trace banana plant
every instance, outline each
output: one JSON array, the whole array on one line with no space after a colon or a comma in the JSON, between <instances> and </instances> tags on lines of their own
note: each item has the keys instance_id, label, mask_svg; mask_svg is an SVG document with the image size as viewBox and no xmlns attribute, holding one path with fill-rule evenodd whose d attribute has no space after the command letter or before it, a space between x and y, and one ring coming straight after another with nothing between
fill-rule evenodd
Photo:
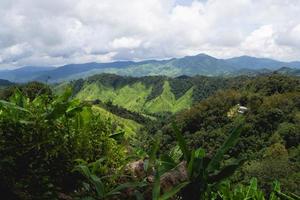
<instances>
[{"instance_id":1,"label":"banana plant","mask_svg":"<svg viewBox=\"0 0 300 200\"><path fill-rule=\"evenodd\" d=\"M161 177L166 173L177 166L177 164L167 155L162 155L159 157L157 157L160 145L160 139L161 138L157 137L154 142L150 150L149 154L149 158L144 161L144 170L148 176L154 175L154 179L153 183L149 183L148 182L147 187L151 189L151 195L147 194L147 190L143 193L142 194L139 190L135 190L135 196L137 200L151 199L154 200L167 200L173 197L183 188L189 183L186 181L177 185L176 185L169 190L167 191L161 191Z\"/></svg>"},{"instance_id":2,"label":"banana plant","mask_svg":"<svg viewBox=\"0 0 300 200\"><path fill-rule=\"evenodd\" d=\"M211 188L211 186L217 185L219 183L224 179L232 175L235 171L241 164L242 160L238 160L231 164L225 166L221 168L221 164L223 157L228 151L231 148L237 143L240 134L244 123L242 119L236 122L237 124L230 132L229 136L223 144L217 151L215 155L211 159L206 157L204 149L200 148L193 150L189 150L186 142L179 129L175 123L173 123L173 127L175 134L176 139L181 150L183 154L183 158L186 163L189 180L189 184L184 187L181 192L182 199L197 200L207 198L205 196Z\"/></svg>"},{"instance_id":3,"label":"banana plant","mask_svg":"<svg viewBox=\"0 0 300 200\"><path fill-rule=\"evenodd\" d=\"M281 191L280 183L278 181L274 181L273 184L273 190L270 196L270 200L282 200L280 199L285 200L300 200L300 197L297 195L293 193L290 193L286 194Z\"/></svg>"},{"instance_id":4,"label":"banana plant","mask_svg":"<svg viewBox=\"0 0 300 200\"><path fill-rule=\"evenodd\" d=\"M88 200L86 199L93 200L101 200L108 199L114 196L119 195L120 195L122 190L129 188L143 187L145 183L139 182L133 183L129 182L117 185L116 187L112 188L107 186L105 179L109 177L103 176L104 177L99 177L96 172L98 168L105 159L103 158L91 163L87 164L85 161L81 160L76 160L79 164L75 167L73 171L76 171L80 173L85 177L87 182L83 182L83 186L84 190L90 194L89 196L85 196L83 199Z\"/></svg>"},{"instance_id":5,"label":"banana plant","mask_svg":"<svg viewBox=\"0 0 300 200\"><path fill-rule=\"evenodd\" d=\"M231 182L225 182L221 184L216 195L216 199L220 198L224 200L247 200L251 199L260 200L265 200L264 194L263 191L258 188L257 180L256 178L252 178L250 181L250 185L248 186L241 185L235 186L237 187L233 189L230 183ZM278 200L276 199L271 199L274 200Z\"/></svg>"},{"instance_id":6,"label":"banana plant","mask_svg":"<svg viewBox=\"0 0 300 200\"><path fill-rule=\"evenodd\" d=\"M287 194L282 193L280 189L280 184L278 181L274 181L273 184L273 188L269 198L264 197L264 192L258 187L258 183L256 178L251 178L249 186L247 186L239 184L233 188L229 181L223 182L218 189L218 191L211 196L215 196L211 199L235 200L266 200L264 199L273 200L299 200L300 198L296 195L291 193Z\"/></svg>"}]
</instances>

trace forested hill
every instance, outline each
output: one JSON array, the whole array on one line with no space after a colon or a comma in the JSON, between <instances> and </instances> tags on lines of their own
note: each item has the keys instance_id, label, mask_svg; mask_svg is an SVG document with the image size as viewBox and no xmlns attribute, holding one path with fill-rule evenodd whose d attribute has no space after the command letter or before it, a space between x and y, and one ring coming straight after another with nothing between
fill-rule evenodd
<instances>
[{"instance_id":1,"label":"forested hill","mask_svg":"<svg viewBox=\"0 0 300 200\"><path fill-rule=\"evenodd\" d=\"M103 102L111 102L111 103L125 108L129 110L145 113L158 113L167 112L174 113L184 109L188 108L195 103L213 94L220 89L233 88L237 88L250 78L246 77L227 78L217 77L193 76L195 77L181 76L174 78L163 76L129 77L110 74L101 74L92 76L86 79L81 79L68 83L64 83L55 87L56 92L63 91L66 86L70 85L73 89L73 96L81 100L100 100Z\"/></svg>"},{"instance_id":2,"label":"forested hill","mask_svg":"<svg viewBox=\"0 0 300 200\"><path fill-rule=\"evenodd\" d=\"M270 180L278 180L287 191L294 192L299 194L300 176L299 172L300 168L300 131L300 78L291 77L275 74L273 75L257 77L252 80L246 81L244 85L237 89L222 90L196 104L189 109L176 114L174 118L177 125L182 131L190 149L201 147L205 149L209 155L213 155L223 142L234 125L236 119L242 116L245 120L245 124L238 143L229 153L230 157L237 157L248 160L246 161L232 180L243 180L243 182L249 181L250 177L257 177L261 185L267 192L272 188L272 184ZM158 130L163 132L161 148L165 151L176 147L176 141L174 137L174 131L172 127L172 123L167 123L157 127L147 127L146 129L152 132L147 137L152 138ZM240 105L248 109L244 112L239 111Z\"/></svg>"}]
</instances>

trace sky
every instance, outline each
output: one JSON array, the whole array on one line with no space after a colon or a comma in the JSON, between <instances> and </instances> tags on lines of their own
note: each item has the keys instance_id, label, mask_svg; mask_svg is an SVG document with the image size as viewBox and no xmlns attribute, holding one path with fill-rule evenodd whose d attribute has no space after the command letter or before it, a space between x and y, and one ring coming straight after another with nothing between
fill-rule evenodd
<instances>
[{"instance_id":1,"label":"sky","mask_svg":"<svg viewBox=\"0 0 300 200\"><path fill-rule=\"evenodd\" d=\"M0 0L0 68L6 68L29 65L39 66L60 65L71 63L100 62L108 62L118 60L132 60L161 59L205 53L218 58L226 58L244 55L272 58L285 61L300 60L300 0Z\"/></svg>"}]
</instances>

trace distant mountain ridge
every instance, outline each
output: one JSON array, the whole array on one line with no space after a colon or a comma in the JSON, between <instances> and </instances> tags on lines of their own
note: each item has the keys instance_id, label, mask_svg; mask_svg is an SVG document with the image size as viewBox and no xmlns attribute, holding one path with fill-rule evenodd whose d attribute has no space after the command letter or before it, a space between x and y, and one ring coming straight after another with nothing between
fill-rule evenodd
<instances>
[{"instance_id":1,"label":"distant mountain ridge","mask_svg":"<svg viewBox=\"0 0 300 200\"><path fill-rule=\"evenodd\" d=\"M7 80L1 79L0 80L0 87L4 87L13 85L15 84Z\"/></svg>"},{"instance_id":2,"label":"distant mountain ridge","mask_svg":"<svg viewBox=\"0 0 300 200\"><path fill-rule=\"evenodd\" d=\"M204 54L200 54L193 56L188 56L181 58L175 58L164 60L147 60L138 62L130 61L119 61L108 63L98 63L70 64L59 67L25 67L13 70L4 70L0 71L0 78L15 82L23 82L35 80L46 82L58 82L72 80L82 78L101 73L111 73L120 75L133 76L137 77L153 75L164 75L174 77L183 75L192 76L196 75L215 76L231 76L244 74L253 74L265 71L275 71L281 68L291 68L300 69L300 62L284 62L266 58L259 58L247 56L236 57L227 59L220 59ZM297 72L292 69L288 72L290 73Z\"/></svg>"},{"instance_id":3,"label":"distant mountain ridge","mask_svg":"<svg viewBox=\"0 0 300 200\"><path fill-rule=\"evenodd\" d=\"M0 71L0 79L3 79L8 80L14 82L25 82L33 80L37 79L35 78L41 75L46 74L51 71L56 69L56 67L44 66L45 67L31 66L26 66L24 67L12 70L4 70Z\"/></svg>"}]
</instances>

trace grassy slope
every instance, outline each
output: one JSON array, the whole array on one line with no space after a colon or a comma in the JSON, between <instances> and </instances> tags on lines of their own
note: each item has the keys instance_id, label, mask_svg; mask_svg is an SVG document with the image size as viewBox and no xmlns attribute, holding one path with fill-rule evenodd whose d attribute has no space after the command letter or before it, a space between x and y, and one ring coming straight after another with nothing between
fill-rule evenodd
<instances>
[{"instance_id":1,"label":"grassy slope","mask_svg":"<svg viewBox=\"0 0 300 200\"><path fill-rule=\"evenodd\" d=\"M84 85L83 89L76 95L76 98L83 100L92 100L99 99L105 102L115 98L116 95L115 94L112 88L107 88L101 85L99 85L96 83L90 83L92 84L88 84Z\"/></svg>"},{"instance_id":2,"label":"grassy slope","mask_svg":"<svg viewBox=\"0 0 300 200\"><path fill-rule=\"evenodd\" d=\"M192 88L186 92L183 96L176 100L175 95L171 92L171 88L170 87L169 82L165 81L162 94L154 99L146 103L145 108L147 111L152 112L171 112L173 113L190 107L192 103L192 94L193 90Z\"/></svg>"},{"instance_id":3,"label":"grassy slope","mask_svg":"<svg viewBox=\"0 0 300 200\"><path fill-rule=\"evenodd\" d=\"M111 101L115 104L123 107L130 110L135 111L141 111L146 101L147 96L151 93L151 88L146 88L143 84L139 83L136 83L132 85L126 85L126 86L119 89L116 89L102 86L102 85L96 83L92 83L92 84L85 85L83 89L77 94L76 98L78 98L84 100L92 100L99 99L104 102Z\"/></svg>"},{"instance_id":4,"label":"grassy slope","mask_svg":"<svg viewBox=\"0 0 300 200\"><path fill-rule=\"evenodd\" d=\"M53 85L52 88L53 92L57 95L62 95L70 85L69 84L68 82L64 82L62 83L61 83L57 85Z\"/></svg>"},{"instance_id":5,"label":"grassy slope","mask_svg":"<svg viewBox=\"0 0 300 200\"><path fill-rule=\"evenodd\" d=\"M128 85L124 87L117 91L117 96L114 100L113 98L113 103L124 107L130 110L136 111L140 111L143 109L143 105L145 104L147 97L151 92L151 88L146 88L143 84L139 83L138 83L131 86Z\"/></svg>"},{"instance_id":6,"label":"grassy slope","mask_svg":"<svg viewBox=\"0 0 300 200\"><path fill-rule=\"evenodd\" d=\"M119 117L119 116L113 114L102 108L98 106L93 106L94 111L100 113L100 115L104 117L113 121L114 122L125 131L125 136L127 137L134 136L142 126L138 123L132 120L127 119Z\"/></svg>"},{"instance_id":7,"label":"grassy slope","mask_svg":"<svg viewBox=\"0 0 300 200\"><path fill-rule=\"evenodd\" d=\"M193 88L187 91L183 96L178 99L177 100L171 90L169 83L165 81L163 91L161 95L150 101L145 101L150 94L152 89L151 87L147 88L146 86L141 83L136 83L132 85L127 85L121 88L115 89L111 87L105 87L99 84L95 83L88 84L84 86L82 90L77 94L76 98L83 100L92 100L99 99L104 102L111 101L115 104L123 107L130 110L140 112L156 113L159 112L176 112L186 108L190 107L192 103L192 98Z\"/></svg>"}]
</instances>

